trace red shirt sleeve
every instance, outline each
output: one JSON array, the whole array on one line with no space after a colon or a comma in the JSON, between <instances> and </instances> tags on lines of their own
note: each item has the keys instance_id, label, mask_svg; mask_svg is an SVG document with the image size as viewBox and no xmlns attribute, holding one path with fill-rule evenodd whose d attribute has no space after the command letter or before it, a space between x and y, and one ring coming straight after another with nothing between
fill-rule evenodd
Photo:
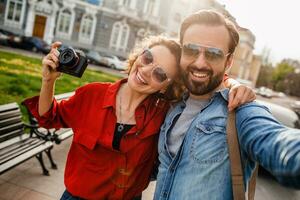
<instances>
[{"instance_id":1,"label":"red shirt sleeve","mask_svg":"<svg viewBox=\"0 0 300 200\"><path fill-rule=\"evenodd\" d=\"M77 124L75 123L74 123L78 117L78 109L79 109L83 99L85 95L84 96L85 90L85 85L74 92L76 93L67 100L62 100L61 102L57 102L56 99L53 100L52 105L48 112L47 112L42 116L40 116L38 112L38 108L39 96L32 97L25 100L24 103L33 116L38 120L39 125L45 128L54 128L58 129L64 127L64 128L73 127Z\"/></svg>"}]
</instances>

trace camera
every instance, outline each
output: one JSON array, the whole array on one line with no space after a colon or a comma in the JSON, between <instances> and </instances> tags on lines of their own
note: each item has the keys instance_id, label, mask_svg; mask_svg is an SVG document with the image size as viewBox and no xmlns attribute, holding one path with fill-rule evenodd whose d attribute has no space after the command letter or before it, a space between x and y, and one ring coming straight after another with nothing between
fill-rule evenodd
<instances>
[{"instance_id":1,"label":"camera","mask_svg":"<svg viewBox=\"0 0 300 200\"><path fill-rule=\"evenodd\" d=\"M64 46L62 46L58 48L59 54L59 66L57 67L57 71L61 72L77 77L81 77L87 66L87 60L86 56L83 51L79 50L76 49L76 50L70 47Z\"/></svg>"}]
</instances>

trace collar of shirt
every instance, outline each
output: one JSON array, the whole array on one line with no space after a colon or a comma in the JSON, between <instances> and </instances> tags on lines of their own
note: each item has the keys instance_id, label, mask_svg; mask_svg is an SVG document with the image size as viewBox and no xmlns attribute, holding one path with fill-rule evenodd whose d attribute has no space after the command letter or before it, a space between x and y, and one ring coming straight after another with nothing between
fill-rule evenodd
<instances>
[{"instance_id":1,"label":"collar of shirt","mask_svg":"<svg viewBox=\"0 0 300 200\"><path fill-rule=\"evenodd\" d=\"M212 97L211 99L215 98L217 96L221 96L224 100L228 102L229 94L229 89L227 88L223 88L225 89L221 89L215 92ZM183 94L182 101L185 105L186 103L186 102L189 96L189 92L186 92Z\"/></svg>"}]
</instances>

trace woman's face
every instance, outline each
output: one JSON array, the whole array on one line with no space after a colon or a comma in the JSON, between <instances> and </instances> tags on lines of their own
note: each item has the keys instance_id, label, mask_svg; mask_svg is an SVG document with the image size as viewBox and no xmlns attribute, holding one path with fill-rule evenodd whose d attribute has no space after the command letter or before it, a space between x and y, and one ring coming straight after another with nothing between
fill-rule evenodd
<instances>
[{"instance_id":1,"label":"woman's face","mask_svg":"<svg viewBox=\"0 0 300 200\"><path fill-rule=\"evenodd\" d=\"M175 79L178 72L177 65L175 57L168 48L162 45L158 45L160 46L155 46L150 49L145 50L142 54L140 54L134 63L129 74L128 79L128 84L131 88L137 92L144 94L152 94L159 91L166 89L169 84Z\"/></svg>"}]
</instances>

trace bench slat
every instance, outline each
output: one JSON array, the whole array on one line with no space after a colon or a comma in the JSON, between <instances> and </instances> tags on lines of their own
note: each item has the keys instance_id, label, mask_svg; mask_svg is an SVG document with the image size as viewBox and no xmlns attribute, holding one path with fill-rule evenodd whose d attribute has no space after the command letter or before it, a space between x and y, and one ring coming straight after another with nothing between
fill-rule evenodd
<instances>
[{"instance_id":1,"label":"bench slat","mask_svg":"<svg viewBox=\"0 0 300 200\"><path fill-rule=\"evenodd\" d=\"M1 174L13 167L17 165L22 163L23 162L40 153L46 150L47 149L51 148L53 145L53 143L49 141L47 141L47 142L33 149L32 150L22 154L7 162L0 165L0 174Z\"/></svg>"},{"instance_id":2,"label":"bench slat","mask_svg":"<svg viewBox=\"0 0 300 200\"><path fill-rule=\"evenodd\" d=\"M0 135L0 148L1 150L2 143L6 141L11 139L12 138L17 137L25 133L24 132L23 126L22 128L14 130L10 132L8 132L5 134Z\"/></svg>"},{"instance_id":3,"label":"bench slat","mask_svg":"<svg viewBox=\"0 0 300 200\"><path fill-rule=\"evenodd\" d=\"M24 127L24 124L21 122L14 124L4 127L0 127L0 135L10 132L15 130L20 129Z\"/></svg>"},{"instance_id":4,"label":"bench slat","mask_svg":"<svg viewBox=\"0 0 300 200\"><path fill-rule=\"evenodd\" d=\"M20 148L15 149L12 151L8 153L3 155L4 156L0 156L0 165L12 159L13 159L18 156L25 153L26 152L30 151L35 148L42 145L43 144L47 142L37 139L37 140L24 146L20 146Z\"/></svg>"},{"instance_id":5,"label":"bench slat","mask_svg":"<svg viewBox=\"0 0 300 200\"><path fill-rule=\"evenodd\" d=\"M20 115L18 116L11 117L1 120L0 121L0 127L8 126L8 125L17 123L22 122L22 116Z\"/></svg>"},{"instance_id":6,"label":"bench slat","mask_svg":"<svg viewBox=\"0 0 300 200\"><path fill-rule=\"evenodd\" d=\"M19 107L18 104L14 102L15 103L3 104L5 105L0 105L0 113L3 112L5 112L11 110L17 109L18 111Z\"/></svg>"},{"instance_id":7,"label":"bench slat","mask_svg":"<svg viewBox=\"0 0 300 200\"><path fill-rule=\"evenodd\" d=\"M6 139L5 141L1 142L0 141L0 150L5 148L9 146L22 141L25 140L31 136L28 134L21 134L24 132L20 131L19 132L17 131L13 131L19 136L14 137L10 139ZM0 140L1 141L1 138Z\"/></svg>"},{"instance_id":8,"label":"bench slat","mask_svg":"<svg viewBox=\"0 0 300 200\"><path fill-rule=\"evenodd\" d=\"M35 138L28 137L23 140L21 140L4 148L0 150L0 160L7 155L15 153L13 151L16 149L21 149L25 147L26 149L26 146L36 143L37 141L41 141L39 139Z\"/></svg>"},{"instance_id":9,"label":"bench slat","mask_svg":"<svg viewBox=\"0 0 300 200\"><path fill-rule=\"evenodd\" d=\"M16 110L11 110L4 112L0 113L0 120L2 120L8 118L17 116L21 116L21 113L19 109L14 109Z\"/></svg>"}]
</instances>

